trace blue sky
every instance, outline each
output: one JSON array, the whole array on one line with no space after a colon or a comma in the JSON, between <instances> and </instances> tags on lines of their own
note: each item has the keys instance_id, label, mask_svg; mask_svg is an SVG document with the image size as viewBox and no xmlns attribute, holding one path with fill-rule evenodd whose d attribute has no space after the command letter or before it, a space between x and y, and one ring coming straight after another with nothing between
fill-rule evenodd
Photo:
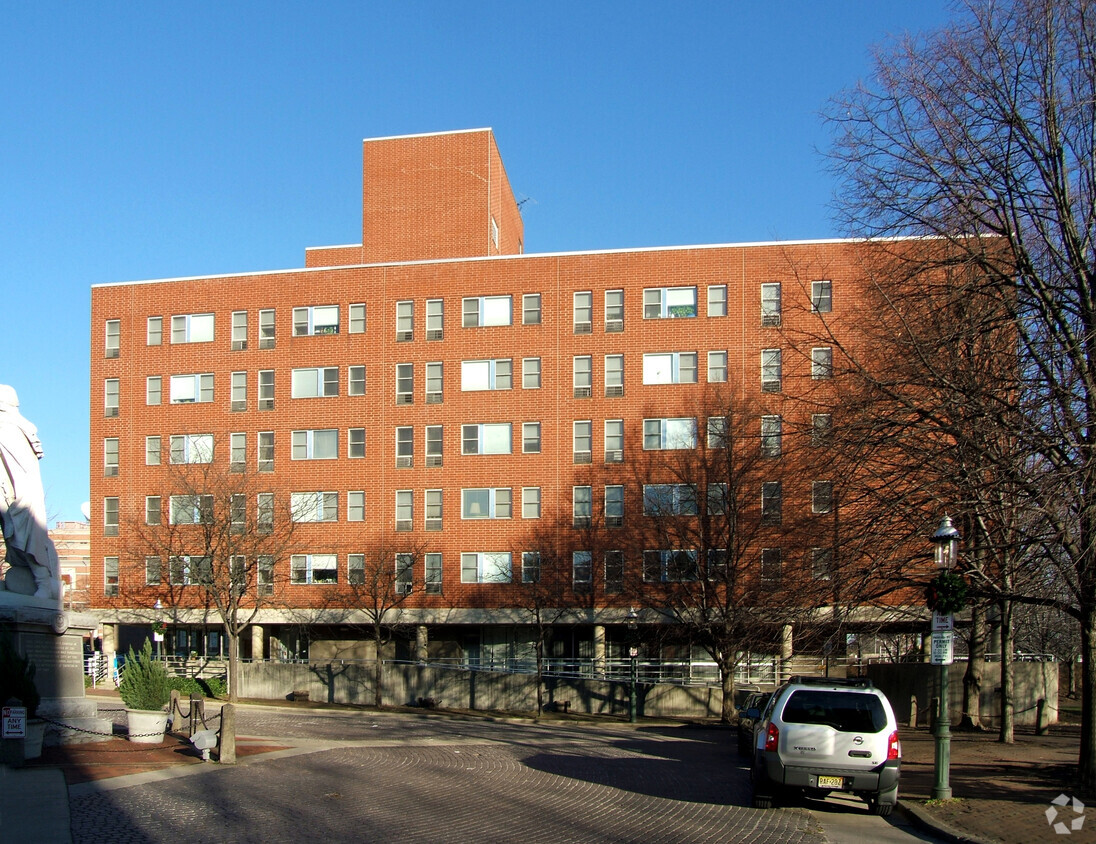
<instances>
[{"instance_id":1,"label":"blue sky","mask_svg":"<svg viewBox=\"0 0 1096 844\"><path fill-rule=\"evenodd\" d=\"M484 127L494 130L514 189L523 206L526 252L841 236L828 210L834 185L821 156L828 138L818 114L829 97L870 73L869 48L889 36L937 28L952 14L948 0L786 0L782 2L394 2L62 3L42 0L0 7L0 290L3 296L2 381L17 387L25 415L37 424L47 453L42 464L50 519L77 519L88 494L89 288L98 283L300 267L306 247L360 242L361 140L366 137Z\"/></svg>"}]
</instances>

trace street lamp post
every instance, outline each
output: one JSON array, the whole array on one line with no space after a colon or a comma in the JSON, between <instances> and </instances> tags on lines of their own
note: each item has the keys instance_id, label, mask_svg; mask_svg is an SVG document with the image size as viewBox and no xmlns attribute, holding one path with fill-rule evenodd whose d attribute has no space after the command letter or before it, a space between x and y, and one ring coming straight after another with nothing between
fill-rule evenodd
<instances>
[{"instance_id":1,"label":"street lamp post","mask_svg":"<svg viewBox=\"0 0 1096 844\"><path fill-rule=\"evenodd\" d=\"M934 783L931 794L933 799L942 800L950 799L953 795L949 780L950 754L949 677L951 661L951 640L954 621L952 612L934 613L934 628L948 628L934 631L932 635L934 640L933 661L939 663L939 705L934 733L935 740ZM934 545L936 566L945 573L957 562L960 535L949 516L945 516L931 539Z\"/></svg>"},{"instance_id":2,"label":"street lamp post","mask_svg":"<svg viewBox=\"0 0 1096 844\"><path fill-rule=\"evenodd\" d=\"M629 697L629 723L637 723L637 699L638 665L637 661L638 653L638 616L634 608L630 608L626 621L629 633L630 680Z\"/></svg>"},{"instance_id":3,"label":"street lamp post","mask_svg":"<svg viewBox=\"0 0 1096 844\"><path fill-rule=\"evenodd\" d=\"M161 615L163 606L161 600L157 599L154 605L155 617L154 624L153 637L156 642L157 650L157 659L163 659L163 637Z\"/></svg>"}]
</instances>

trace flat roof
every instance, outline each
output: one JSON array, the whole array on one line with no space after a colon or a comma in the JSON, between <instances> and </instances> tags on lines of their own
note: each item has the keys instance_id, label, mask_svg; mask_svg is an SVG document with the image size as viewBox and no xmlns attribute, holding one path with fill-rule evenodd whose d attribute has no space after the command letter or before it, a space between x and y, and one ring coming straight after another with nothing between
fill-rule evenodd
<instances>
[{"instance_id":1,"label":"flat roof","mask_svg":"<svg viewBox=\"0 0 1096 844\"><path fill-rule=\"evenodd\" d=\"M448 135L469 133L492 132L493 130L489 127L483 127L483 128L452 130L384 136L363 139L363 143L374 141L384 141L443 136Z\"/></svg>"}]
</instances>

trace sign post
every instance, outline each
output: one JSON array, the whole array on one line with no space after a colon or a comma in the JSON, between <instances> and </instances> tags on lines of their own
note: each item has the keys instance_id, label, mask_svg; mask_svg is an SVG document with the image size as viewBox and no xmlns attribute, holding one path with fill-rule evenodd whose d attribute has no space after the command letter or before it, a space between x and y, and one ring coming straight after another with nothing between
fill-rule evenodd
<instances>
[{"instance_id":1,"label":"sign post","mask_svg":"<svg viewBox=\"0 0 1096 844\"><path fill-rule=\"evenodd\" d=\"M26 738L27 709L22 706L3 706L0 710L0 738L6 739L13 738Z\"/></svg>"}]
</instances>

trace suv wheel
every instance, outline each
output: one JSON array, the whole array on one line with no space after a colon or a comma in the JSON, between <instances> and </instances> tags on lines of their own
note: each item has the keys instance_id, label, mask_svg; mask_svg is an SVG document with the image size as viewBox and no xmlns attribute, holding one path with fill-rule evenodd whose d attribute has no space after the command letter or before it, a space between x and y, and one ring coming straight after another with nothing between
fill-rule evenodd
<instances>
[{"instance_id":1,"label":"suv wheel","mask_svg":"<svg viewBox=\"0 0 1096 844\"><path fill-rule=\"evenodd\" d=\"M871 795L868 799L869 814L886 817L890 815L897 800L897 788L890 791Z\"/></svg>"},{"instance_id":2,"label":"suv wheel","mask_svg":"<svg viewBox=\"0 0 1096 844\"><path fill-rule=\"evenodd\" d=\"M770 795L763 795L755 793L752 799L752 807L756 809L771 809L773 804L773 797Z\"/></svg>"}]
</instances>

